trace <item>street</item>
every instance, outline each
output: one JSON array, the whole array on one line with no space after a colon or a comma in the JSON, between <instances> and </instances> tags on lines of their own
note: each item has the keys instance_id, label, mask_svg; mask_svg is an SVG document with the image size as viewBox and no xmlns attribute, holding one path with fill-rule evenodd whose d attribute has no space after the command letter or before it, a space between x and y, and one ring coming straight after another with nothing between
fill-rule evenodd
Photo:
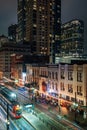
<instances>
[{"instance_id":1,"label":"street","mask_svg":"<svg viewBox=\"0 0 87 130\"><path fill-rule=\"evenodd\" d=\"M50 104L48 104L44 102L41 103L36 101L36 99L31 100L29 96L29 93L26 91L23 92L22 90L22 92L17 90L18 89L14 89L14 90L17 94L18 98L18 100L24 107L26 104L30 104L33 103L34 105L34 110L36 114L33 115L36 116L36 120L38 117L38 121L39 119L48 124L51 126L49 127L54 127L54 129L58 122L62 130L62 127L66 127L71 128L74 130L78 130L79 127L80 129L81 130L82 130L80 127L73 122L74 114L75 113L72 113L69 111L64 107L60 107L60 114L59 112L59 108L58 106L54 106ZM50 117L51 119L48 123L48 121L46 122L46 120L48 120ZM72 123L68 121L69 118L72 122ZM62 120L59 119L59 114L60 116ZM27 112L27 115L29 115L31 114ZM23 115L26 120L26 117L24 115L23 113ZM46 114L48 116L46 119ZM13 89L12 86L11 89ZM33 120L35 118L34 116ZM49 123L50 121L51 123L51 124ZM54 123L55 121L56 123L56 124ZM39 115L38 113L39 110ZM44 114L41 114L42 113ZM30 123L30 120L29 121Z\"/></svg>"},{"instance_id":2,"label":"street","mask_svg":"<svg viewBox=\"0 0 87 130\"><path fill-rule=\"evenodd\" d=\"M41 102L36 102L36 101L34 98L33 100L29 99L29 93L25 93L27 94L25 95L24 91L23 93L19 94L21 93L17 94L20 96L18 96L19 98L19 102L20 100L23 104L24 101L24 104L29 103L33 103L35 105L35 109L37 109L37 108L46 114L50 117L53 118L53 119L59 121L57 119L57 115L59 115L59 107L57 105L56 107L52 105L48 104L44 103L46 102L40 103ZM72 121L72 125L69 121L68 123L64 120L62 120L62 124L65 125L69 126L70 124L70 128L71 127L75 129L76 127L79 128L79 127L77 124L75 127L74 122L74 113L71 112L64 107L61 107L60 110L61 113L60 114L62 117L66 117L66 119L70 119L68 120ZM28 97L29 100L27 100ZM21 100L22 99L24 100Z\"/></svg>"}]
</instances>

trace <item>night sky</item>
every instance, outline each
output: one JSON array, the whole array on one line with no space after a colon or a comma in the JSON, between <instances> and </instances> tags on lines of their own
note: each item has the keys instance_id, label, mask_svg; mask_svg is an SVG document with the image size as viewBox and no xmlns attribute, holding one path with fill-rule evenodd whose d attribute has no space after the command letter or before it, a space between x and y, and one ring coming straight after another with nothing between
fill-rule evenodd
<instances>
[{"instance_id":1,"label":"night sky","mask_svg":"<svg viewBox=\"0 0 87 130\"><path fill-rule=\"evenodd\" d=\"M7 35L8 27L9 25L17 23L17 0L0 0L0 36L2 34Z\"/></svg>"},{"instance_id":2,"label":"night sky","mask_svg":"<svg viewBox=\"0 0 87 130\"><path fill-rule=\"evenodd\" d=\"M76 19L79 19L84 20L85 22L85 30L87 30L87 13L86 15L87 9L87 0L61 0L62 7L61 11L62 9L62 23L64 23L70 20L78 18ZM0 35L3 34L7 35L8 27L9 25L17 23L17 0L0 0Z\"/></svg>"}]
</instances>

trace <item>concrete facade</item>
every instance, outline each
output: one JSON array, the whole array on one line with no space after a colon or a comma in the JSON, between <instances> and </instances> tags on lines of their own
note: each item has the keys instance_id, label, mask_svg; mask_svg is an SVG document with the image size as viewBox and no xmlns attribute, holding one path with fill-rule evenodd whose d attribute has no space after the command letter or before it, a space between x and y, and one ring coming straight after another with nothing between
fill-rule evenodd
<instances>
[{"instance_id":1,"label":"concrete facade","mask_svg":"<svg viewBox=\"0 0 87 130\"><path fill-rule=\"evenodd\" d=\"M52 65L54 64L46 65L32 65L26 64L26 82L28 83L36 82L39 86L39 93L41 93L45 95L45 96L49 96L56 99L60 99L59 98L69 102L74 103L76 99L76 101L79 105L80 106L87 106L87 64L80 64L82 65L76 64L67 64L61 63L63 64Z\"/></svg>"}]
</instances>

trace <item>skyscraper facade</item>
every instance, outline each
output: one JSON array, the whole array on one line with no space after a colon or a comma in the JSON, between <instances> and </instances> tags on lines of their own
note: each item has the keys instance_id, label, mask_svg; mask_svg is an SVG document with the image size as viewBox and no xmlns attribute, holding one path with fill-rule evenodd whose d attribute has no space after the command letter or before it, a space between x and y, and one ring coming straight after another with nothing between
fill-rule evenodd
<instances>
[{"instance_id":1,"label":"skyscraper facade","mask_svg":"<svg viewBox=\"0 0 87 130\"><path fill-rule=\"evenodd\" d=\"M50 62L55 62L55 57L59 52L60 44L61 26L61 0L27 0L25 5L26 5L25 11L25 15L23 16L26 16L25 28L24 32L26 41L28 41L31 45L31 53L34 54L49 55L50 57ZM24 13L21 11L19 11L18 15L18 24L20 28L22 20L22 19L19 18L20 14ZM22 35L22 30L20 30L20 31ZM22 0L23 3L24 0ZM18 8L20 7L19 5ZM23 7L22 5L21 7ZM18 10L20 10L19 8Z\"/></svg>"},{"instance_id":2,"label":"skyscraper facade","mask_svg":"<svg viewBox=\"0 0 87 130\"><path fill-rule=\"evenodd\" d=\"M61 51L62 55L82 55L84 50L84 23L83 21L78 19L73 19L75 20L72 20L62 25L61 38L62 38L61 41Z\"/></svg>"},{"instance_id":3,"label":"skyscraper facade","mask_svg":"<svg viewBox=\"0 0 87 130\"><path fill-rule=\"evenodd\" d=\"M25 40L26 42L26 34L25 36L26 30L26 0L17 0L18 5L17 8L17 19L18 23L17 34L17 42L20 42Z\"/></svg>"}]
</instances>

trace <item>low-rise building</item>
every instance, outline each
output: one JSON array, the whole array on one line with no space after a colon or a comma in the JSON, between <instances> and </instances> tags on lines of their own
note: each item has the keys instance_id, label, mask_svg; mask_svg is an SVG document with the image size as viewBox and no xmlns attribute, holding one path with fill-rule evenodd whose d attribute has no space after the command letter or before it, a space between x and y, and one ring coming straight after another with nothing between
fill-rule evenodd
<instances>
[{"instance_id":1,"label":"low-rise building","mask_svg":"<svg viewBox=\"0 0 87 130\"><path fill-rule=\"evenodd\" d=\"M38 92L46 97L48 96L54 99L57 99L61 101L62 102L71 103L69 104L76 103L80 106L87 106L87 65L86 61L82 62L80 61L76 63L73 63L75 62L68 64L68 63L50 64L41 65L37 64L26 64L26 78L25 78L27 83L37 83L38 87ZM33 86L34 88L34 85Z\"/></svg>"}]
</instances>

